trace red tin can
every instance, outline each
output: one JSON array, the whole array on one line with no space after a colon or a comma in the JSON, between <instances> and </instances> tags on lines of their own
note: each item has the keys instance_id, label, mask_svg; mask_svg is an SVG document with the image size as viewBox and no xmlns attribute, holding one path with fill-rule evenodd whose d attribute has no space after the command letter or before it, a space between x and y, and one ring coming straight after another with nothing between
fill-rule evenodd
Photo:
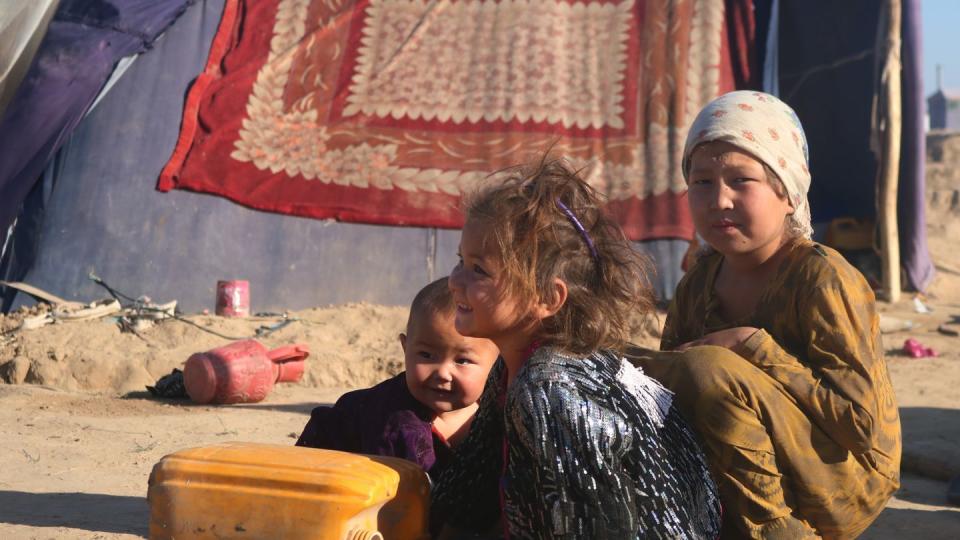
<instances>
[{"instance_id":1,"label":"red tin can","mask_svg":"<svg viewBox=\"0 0 960 540\"><path fill-rule=\"evenodd\" d=\"M250 315L249 282L246 280L217 281L217 296L215 313L220 316L229 317L246 317Z\"/></svg>"},{"instance_id":2,"label":"red tin can","mask_svg":"<svg viewBox=\"0 0 960 540\"><path fill-rule=\"evenodd\" d=\"M218 403L222 404L259 402L267 396L276 382L296 382L302 377L309 351L305 344L285 346L270 351L257 341L252 339L235 342L206 352L193 354L187 361L183 373L185 387L190 398L197 403Z\"/></svg>"}]
</instances>

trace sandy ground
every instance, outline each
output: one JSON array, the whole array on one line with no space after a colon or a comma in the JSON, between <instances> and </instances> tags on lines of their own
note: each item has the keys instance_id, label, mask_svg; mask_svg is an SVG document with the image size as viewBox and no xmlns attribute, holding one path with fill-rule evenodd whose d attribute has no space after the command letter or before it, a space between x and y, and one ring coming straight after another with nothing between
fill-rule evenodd
<instances>
[{"instance_id":1,"label":"sandy ground","mask_svg":"<svg viewBox=\"0 0 960 540\"><path fill-rule=\"evenodd\" d=\"M253 337L259 328L275 326L284 319L279 316L237 319L198 315L188 317L189 323L169 320L137 333L122 332L115 319L109 317L93 321L59 323L34 330L9 333L0 347L0 377L4 382L45 385L71 391L83 391L117 395L141 390L176 367L180 367L191 354L227 344L231 341L210 333L239 338ZM331 308L320 308L289 313L290 323L259 340L268 348L297 343L307 344L312 352L302 384L309 387L360 387L372 385L403 368L397 337L404 327L407 314L406 308L353 304ZM0 321L12 327L23 314L19 313Z\"/></svg>"},{"instance_id":2,"label":"sandy ground","mask_svg":"<svg viewBox=\"0 0 960 540\"><path fill-rule=\"evenodd\" d=\"M231 406L202 406L150 398L143 388L182 363L190 354L229 342L188 324L170 321L134 334L121 332L114 319L65 323L28 331L12 331L24 314L0 319L0 373L0 442L0 539L90 538L110 539L142 537L147 534L148 510L145 496L149 471L162 456L180 449L233 440L292 444L313 405L332 402L346 389L372 385L403 368L397 337L405 322L406 309L365 305L349 305L290 313L289 318L299 319L261 340L270 347L303 342L313 350L303 382L278 386L263 403ZM930 244L939 275L922 301L934 311L917 314L911 294L895 305L880 305L885 316L912 321L912 329L884 335L889 366L901 408L904 432L903 487L863 538L879 539L920 538L927 540L960 538L960 509L946 504L946 479L960 472L960 338L936 331L942 324L960 330L960 322L951 322L960 312L960 251L950 239L960 234L960 209L933 206L930 215ZM258 327L274 325L279 319L230 320L209 316L193 316L190 320L203 328L238 337L252 335ZM910 336L939 351L937 358L909 359L898 352L904 340ZM657 338L646 334L639 340L654 346Z\"/></svg>"},{"instance_id":3,"label":"sandy ground","mask_svg":"<svg viewBox=\"0 0 960 540\"><path fill-rule=\"evenodd\" d=\"M113 389L67 389L38 384L0 385L0 430L7 435L0 440L0 538L136 538L147 534L148 508L144 498L150 469L163 455L183 448L234 440L291 444L315 404L332 402L347 388L369 384L398 369L400 356L393 338L403 326L405 314L401 309L366 306L346 306L295 314L316 322L290 326L266 340L271 346L293 341L310 343L316 353L304 381L294 385L279 385L263 403L231 406L196 406L188 402L156 400L130 382ZM942 454L948 467L956 453L960 423L960 338L941 335L934 329L951 313L960 314L958 300L946 294L926 299L935 313L919 316L907 301L886 310L889 314L911 319L921 326L908 333L887 334L888 360L904 416L905 449L928 443L918 451L920 463ZM21 356L32 358L30 370L54 372L67 387L114 379L108 375L84 376L98 349L124 359L116 369L129 374L127 363L135 363L154 347L168 351L154 356L140 385L178 365L190 350L203 349L226 341L197 331L181 337L197 344L193 347L167 341L170 335L194 330L161 326L142 333L148 342L119 332L114 325L99 321L43 328L4 349L19 348ZM929 540L960 538L960 509L946 505L943 468L925 472L927 477L906 472L903 488L863 538L890 539L911 537ZM896 355L896 344L911 335L942 352L938 358L916 360ZM227 321L211 319L211 328L239 333L257 328L259 321ZM108 336L81 343L84 325ZM344 324L323 330L319 320L340 315ZM79 364L75 370L47 368L44 364ZM336 346L353 351L352 355L326 349ZM84 351L70 355L58 359L61 350ZM39 361L31 351L45 348ZM956 426L945 435L942 425Z\"/></svg>"},{"instance_id":4,"label":"sandy ground","mask_svg":"<svg viewBox=\"0 0 960 540\"><path fill-rule=\"evenodd\" d=\"M139 397L117 398L76 393L36 386L0 386L0 425L6 435L0 443L0 460L4 465L0 480L0 537L7 539L115 539L138 538L147 535L149 510L145 498L147 480L151 467L164 455L182 448L234 440L290 444L316 402L332 402L342 390L281 386L263 403L239 406L210 407L150 400ZM960 535L960 510L944 506L945 483L907 474L899 493L863 538L888 540L904 538L953 539Z\"/></svg>"}]
</instances>

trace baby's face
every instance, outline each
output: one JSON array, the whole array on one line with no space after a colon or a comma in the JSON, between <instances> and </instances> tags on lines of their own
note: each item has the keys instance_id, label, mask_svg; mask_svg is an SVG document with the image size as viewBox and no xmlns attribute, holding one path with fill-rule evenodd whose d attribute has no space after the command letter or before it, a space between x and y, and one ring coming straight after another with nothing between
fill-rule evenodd
<instances>
[{"instance_id":1,"label":"baby's face","mask_svg":"<svg viewBox=\"0 0 960 540\"><path fill-rule=\"evenodd\" d=\"M497 347L490 340L459 335L454 326L453 313L446 315L425 314L412 322L409 336L401 334L401 343L405 355L406 381L411 394L438 414L466 407L476 402L481 394L489 371L499 354Z\"/></svg>"}]
</instances>

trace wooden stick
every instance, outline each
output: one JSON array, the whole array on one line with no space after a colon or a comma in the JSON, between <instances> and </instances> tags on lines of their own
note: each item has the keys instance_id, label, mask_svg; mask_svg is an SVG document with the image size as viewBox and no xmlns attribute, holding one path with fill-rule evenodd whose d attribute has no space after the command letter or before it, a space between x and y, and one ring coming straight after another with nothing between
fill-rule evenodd
<instances>
[{"instance_id":1,"label":"wooden stick","mask_svg":"<svg viewBox=\"0 0 960 540\"><path fill-rule=\"evenodd\" d=\"M884 299L892 303L899 300L901 293L900 264L900 250L898 233L897 202L900 161L902 120L901 115L901 31L902 10L901 0L888 0L889 20L886 35L886 57L881 80L885 105L884 109L882 150L879 183L878 217L880 222L883 279L882 292Z\"/></svg>"},{"instance_id":2,"label":"wooden stick","mask_svg":"<svg viewBox=\"0 0 960 540\"><path fill-rule=\"evenodd\" d=\"M63 299L51 293L25 283L19 282L11 282L0 280L0 286L9 287L25 293L39 301L42 301L52 305L78 309L84 307L84 304Z\"/></svg>"}]
</instances>

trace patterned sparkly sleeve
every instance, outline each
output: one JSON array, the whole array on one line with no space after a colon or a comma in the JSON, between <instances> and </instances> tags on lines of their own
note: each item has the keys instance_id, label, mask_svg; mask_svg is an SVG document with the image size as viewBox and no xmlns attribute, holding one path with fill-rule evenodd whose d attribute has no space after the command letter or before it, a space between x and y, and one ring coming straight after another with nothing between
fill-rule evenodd
<instances>
[{"instance_id":1,"label":"patterned sparkly sleeve","mask_svg":"<svg viewBox=\"0 0 960 540\"><path fill-rule=\"evenodd\" d=\"M764 330L760 330L745 343L741 353L783 385L812 419L836 442L857 455L873 448L880 423L880 394L885 383L882 350L880 345L874 296L864 279L850 265L842 264L822 271L813 285L802 289L796 314L785 313L783 317L796 317L796 321L782 321L799 329L801 339L806 343L805 357L792 356Z\"/></svg>"},{"instance_id":2,"label":"patterned sparkly sleeve","mask_svg":"<svg viewBox=\"0 0 960 540\"><path fill-rule=\"evenodd\" d=\"M479 403L479 409L466 438L457 446L453 460L436 481L431 494L431 523L450 526L459 531L485 532L498 524L500 516L499 479L502 470L503 414L500 406L501 390L500 382L505 369L501 358L492 368Z\"/></svg>"},{"instance_id":3,"label":"patterned sparkly sleeve","mask_svg":"<svg viewBox=\"0 0 960 540\"><path fill-rule=\"evenodd\" d=\"M555 381L520 389L511 395L512 412L507 421L511 422L519 440L510 443L523 445L522 451L532 464L522 477L513 480L528 483L524 491L538 494L534 500L523 501L527 511L513 513L508 506L506 514L528 516L530 523L511 523L511 534L518 529L523 531L524 538L628 538L636 536L639 527L633 480L627 476L621 462L630 445L627 439L631 430L621 414L603 407L579 393L574 385Z\"/></svg>"}]
</instances>

